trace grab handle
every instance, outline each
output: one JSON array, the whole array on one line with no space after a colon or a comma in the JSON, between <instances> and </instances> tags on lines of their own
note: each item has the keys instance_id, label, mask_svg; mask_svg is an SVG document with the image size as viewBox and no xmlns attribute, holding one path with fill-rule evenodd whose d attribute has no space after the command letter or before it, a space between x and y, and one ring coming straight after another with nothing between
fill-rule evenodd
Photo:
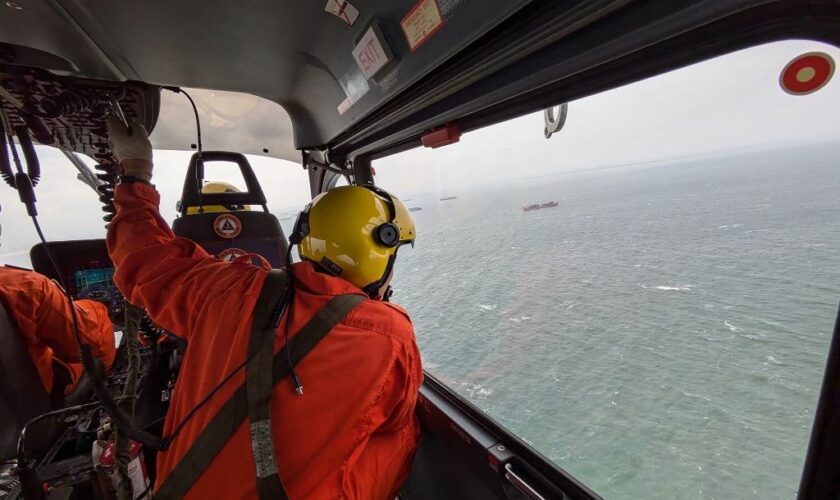
<instances>
[{"instance_id":1,"label":"grab handle","mask_svg":"<svg viewBox=\"0 0 840 500\"><path fill-rule=\"evenodd\" d=\"M544 500L546 499L522 478L514 472L512 464L509 463L505 465L505 478L519 491L532 500Z\"/></svg>"},{"instance_id":2,"label":"grab handle","mask_svg":"<svg viewBox=\"0 0 840 500\"><path fill-rule=\"evenodd\" d=\"M266 212L266 198L249 162L245 156L239 153L219 151L205 151L200 154L196 152L191 158L186 175L179 210L182 215L187 213L187 208L211 205L261 205ZM201 194L204 177L204 165L211 162L228 162L237 164L246 186L246 192Z\"/></svg>"}]
</instances>

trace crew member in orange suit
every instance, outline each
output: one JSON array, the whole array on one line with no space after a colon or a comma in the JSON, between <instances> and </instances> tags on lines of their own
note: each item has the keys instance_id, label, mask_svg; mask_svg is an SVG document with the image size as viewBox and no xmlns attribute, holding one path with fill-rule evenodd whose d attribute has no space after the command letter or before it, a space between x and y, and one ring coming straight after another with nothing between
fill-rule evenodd
<instances>
[{"instance_id":1,"label":"crew member in orange suit","mask_svg":"<svg viewBox=\"0 0 840 500\"><path fill-rule=\"evenodd\" d=\"M158 325L182 336L189 342L163 429L170 446L158 454L155 498L190 498L393 499L408 476L420 433L414 410L423 374L413 328L407 312L385 300L398 247L415 240L414 222L403 204L385 191L355 186L337 188L315 198L299 217L295 242L303 261L290 266L293 297L267 337L277 370L277 356L332 299L345 295L359 299L357 305L292 369L292 375L267 388L270 419L227 422L227 435L213 452L202 451L218 417L227 411L237 389L248 383L249 334L257 300L269 272L242 259L227 263L211 256L194 242L175 236L159 213L159 195L152 185L152 151L145 129L136 123L130 131L113 119L109 125L111 148L121 161L122 179L114 194L117 213L108 230L108 249L116 267L115 282L131 303L143 306ZM219 215L234 225L240 221L231 213ZM264 486L278 477L280 490Z\"/></svg>"},{"instance_id":2,"label":"crew member in orange suit","mask_svg":"<svg viewBox=\"0 0 840 500\"><path fill-rule=\"evenodd\" d=\"M83 371L79 349L74 334L72 317L68 300L58 285L43 275L31 271L5 266L0 268L0 300L23 336L28 349L46 391L52 394L57 383L64 382L64 395L69 394L76 386ZM74 304L78 322L78 329L82 342L91 344L94 356L102 360L106 371L111 368L116 354L115 337L106 305L93 300L75 300ZM63 371L57 375L56 369Z\"/></svg>"}]
</instances>

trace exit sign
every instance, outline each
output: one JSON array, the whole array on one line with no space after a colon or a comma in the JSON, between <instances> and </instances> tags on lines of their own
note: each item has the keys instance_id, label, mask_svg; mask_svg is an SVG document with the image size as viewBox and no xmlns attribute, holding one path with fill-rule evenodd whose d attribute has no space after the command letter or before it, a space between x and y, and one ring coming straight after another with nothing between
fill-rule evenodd
<instances>
[{"instance_id":1,"label":"exit sign","mask_svg":"<svg viewBox=\"0 0 840 500\"><path fill-rule=\"evenodd\" d=\"M365 33L355 46L352 52L354 58L363 75L368 79L372 78L393 59L393 55L388 46L378 27L374 23Z\"/></svg>"}]
</instances>

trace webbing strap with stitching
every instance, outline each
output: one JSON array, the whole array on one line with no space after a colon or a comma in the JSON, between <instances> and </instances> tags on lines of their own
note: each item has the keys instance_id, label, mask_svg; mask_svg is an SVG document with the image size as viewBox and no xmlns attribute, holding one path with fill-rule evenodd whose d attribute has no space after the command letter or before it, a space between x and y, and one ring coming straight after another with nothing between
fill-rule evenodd
<instances>
[{"instance_id":1,"label":"webbing strap with stitching","mask_svg":"<svg viewBox=\"0 0 840 500\"><path fill-rule=\"evenodd\" d=\"M271 318L283 316L283 310L287 305L281 297L286 297L287 274L283 271L273 270L268 273L254 309L251 333L248 343L248 362L245 368L245 390L248 400L248 425L251 436L251 453L253 454L259 497L264 500L270 499L285 500L289 498L283 486L274 456L274 441L272 440L270 411L271 407L271 395L274 391L274 383L271 376L274 353L274 338L277 328Z\"/></svg>"},{"instance_id":2,"label":"webbing strap with stitching","mask_svg":"<svg viewBox=\"0 0 840 500\"><path fill-rule=\"evenodd\" d=\"M248 416L248 391L243 383L224 404L197 438L157 491L154 498L183 498L209 466L231 437ZM297 365L312 349L366 297L358 294L349 294L333 297L289 342L289 354L293 365ZM284 348L272 356L272 387L289 374L289 364L286 357Z\"/></svg>"},{"instance_id":3,"label":"webbing strap with stitching","mask_svg":"<svg viewBox=\"0 0 840 500\"><path fill-rule=\"evenodd\" d=\"M248 406L248 417L252 454L254 459L256 479L259 498L265 500L271 499L282 500L288 499L277 469L270 416L270 404L274 386L272 378L274 340L277 326L272 318L281 318L284 309L288 306L285 301L288 276L286 272L279 270L271 270L267 276L254 309L248 349L248 361L246 365L246 390Z\"/></svg>"}]
</instances>

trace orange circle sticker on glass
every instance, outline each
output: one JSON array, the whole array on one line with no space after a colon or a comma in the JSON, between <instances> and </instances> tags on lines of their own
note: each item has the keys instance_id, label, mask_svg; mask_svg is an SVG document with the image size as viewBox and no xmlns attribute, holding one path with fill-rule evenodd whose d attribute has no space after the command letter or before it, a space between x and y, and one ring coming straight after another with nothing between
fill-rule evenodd
<instances>
[{"instance_id":1,"label":"orange circle sticker on glass","mask_svg":"<svg viewBox=\"0 0 840 500\"><path fill-rule=\"evenodd\" d=\"M822 52L810 52L797 57L787 64L780 74L779 81L783 91L793 95L805 95L815 92L825 86L832 77L835 69L835 63L831 56Z\"/></svg>"},{"instance_id":2,"label":"orange circle sticker on glass","mask_svg":"<svg viewBox=\"0 0 840 500\"><path fill-rule=\"evenodd\" d=\"M241 233L242 227L242 223L236 216L229 214L223 214L216 218L213 223L213 227L216 234L221 237L227 239L232 239L237 237Z\"/></svg>"}]
</instances>

